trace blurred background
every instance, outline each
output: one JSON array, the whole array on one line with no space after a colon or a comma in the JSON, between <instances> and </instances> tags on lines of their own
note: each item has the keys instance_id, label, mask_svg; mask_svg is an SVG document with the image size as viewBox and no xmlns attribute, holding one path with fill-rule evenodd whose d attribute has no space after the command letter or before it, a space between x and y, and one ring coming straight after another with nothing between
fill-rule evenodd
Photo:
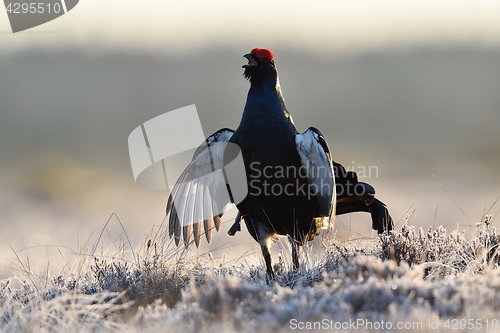
<instances>
[{"instance_id":1,"label":"blurred background","mask_svg":"<svg viewBox=\"0 0 500 333\"><path fill-rule=\"evenodd\" d=\"M195 103L206 136L223 127L237 128L249 85L242 75L243 55L256 46L273 49L285 98L299 131L314 125L325 134L336 161L366 177L361 179L375 186L379 198L385 202L399 227L407 216L417 227L444 226L450 231L457 229L472 233L485 214L498 215L500 148L500 1L389 1L259 1L243 2L82 0L71 12L51 22L13 35L5 10L0 10L0 278L21 274L18 269L39 273L62 271L73 253L89 253L96 242L102 252L124 248L124 230L133 247L144 247L151 232L163 222L167 192L142 189L134 183L128 154L127 137L134 128L157 115ZM213 251L215 259L240 260L240 254L259 251L245 229L232 239L224 235L232 221L229 216L211 246L204 245L198 252ZM336 219L337 237L342 240L374 238L369 214L350 214Z\"/></svg>"}]
</instances>

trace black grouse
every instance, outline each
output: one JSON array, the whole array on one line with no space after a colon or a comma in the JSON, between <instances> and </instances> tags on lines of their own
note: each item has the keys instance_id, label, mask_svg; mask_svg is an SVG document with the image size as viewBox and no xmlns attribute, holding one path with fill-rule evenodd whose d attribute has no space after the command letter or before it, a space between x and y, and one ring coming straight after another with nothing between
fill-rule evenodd
<instances>
[{"instance_id":1,"label":"black grouse","mask_svg":"<svg viewBox=\"0 0 500 333\"><path fill-rule=\"evenodd\" d=\"M240 230L240 223L243 219L250 234L259 243L265 260L268 280L274 277L271 261L270 244L280 236L287 236L291 245L294 269L299 267L297 247L315 238L333 216L358 211L370 212L372 219L372 227L380 233L393 229L393 222L384 204L374 197L376 191L368 184L358 181L355 172L345 170L343 166L333 161L326 140L316 128L311 127L303 133L299 133L286 106L281 90L273 53L266 48L256 48L244 56L248 61L244 66L244 77L250 81L250 88L240 124L236 130L222 129L207 138L194 154L192 161L184 171L173 188L167 204L170 237L174 236L177 246L182 236L187 247L193 232L196 245L199 245L203 227L208 242L211 242L213 223L219 232L222 215L233 201L239 212L228 234L233 235ZM200 181L200 178L222 168L233 160L238 153L242 155L248 193L241 202L235 200L226 173L222 179L223 186L216 185L217 181ZM225 190L229 195L225 197L217 194ZM239 148L236 152L228 146Z\"/></svg>"}]
</instances>

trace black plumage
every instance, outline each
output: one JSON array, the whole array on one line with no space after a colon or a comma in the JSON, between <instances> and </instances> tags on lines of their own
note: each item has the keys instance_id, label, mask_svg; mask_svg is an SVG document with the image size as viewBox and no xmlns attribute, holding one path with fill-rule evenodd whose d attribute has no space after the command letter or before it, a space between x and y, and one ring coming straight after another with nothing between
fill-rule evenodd
<instances>
[{"instance_id":1,"label":"black plumage","mask_svg":"<svg viewBox=\"0 0 500 333\"><path fill-rule=\"evenodd\" d=\"M280 235L288 237L292 248L292 258L295 269L299 267L297 247L314 238L331 218L333 213L338 215L358 211L371 212L373 227L380 233L393 227L392 220L384 204L374 197L376 191L368 184L359 182L354 172L345 170L342 166L332 160L326 140L318 130L312 127L302 134L298 132L288 111L282 94L273 54L267 49L256 48L244 56L248 59L244 74L251 84L240 124L236 130L222 129L210 136L194 155L193 160L183 173L174 187L167 205L170 236L174 235L178 245L182 232L186 246L193 230L196 245L200 243L202 223L208 240L210 243L212 224L219 230L222 215L233 199L230 186L224 188L210 181L210 186L197 180L200 176L221 168L235 158L233 153L229 155L226 145L234 145L239 148L245 169L248 194L241 202L235 202L239 212L228 234L233 235L240 230L240 221L244 221L249 232L260 245L265 260L268 278L274 277L271 261L270 245ZM213 198L224 190L230 192L226 202L207 202L207 198ZM197 204L203 207L202 214L196 211ZM195 212L189 212L192 206Z\"/></svg>"}]
</instances>

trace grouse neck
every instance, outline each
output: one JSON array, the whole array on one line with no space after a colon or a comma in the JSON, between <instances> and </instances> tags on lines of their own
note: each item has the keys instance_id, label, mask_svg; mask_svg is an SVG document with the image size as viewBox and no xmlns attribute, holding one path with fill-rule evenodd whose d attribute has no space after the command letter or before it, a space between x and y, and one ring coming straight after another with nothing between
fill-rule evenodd
<instances>
[{"instance_id":1,"label":"grouse neck","mask_svg":"<svg viewBox=\"0 0 500 333\"><path fill-rule=\"evenodd\" d=\"M290 116L288 111L280 88L279 79L276 77L267 79L258 83L252 83L248 94L242 121L249 120L258 120L255 118L262 120L271 118L276 120L280 119L285 120L289 120Z\"/></svg>"}]
</instances>

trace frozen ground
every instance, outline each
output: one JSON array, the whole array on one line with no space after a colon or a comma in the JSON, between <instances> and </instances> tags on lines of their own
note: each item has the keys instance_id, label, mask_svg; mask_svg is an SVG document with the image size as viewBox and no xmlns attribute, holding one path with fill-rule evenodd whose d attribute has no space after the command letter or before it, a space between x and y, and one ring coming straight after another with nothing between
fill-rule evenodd
<instances>
[{"instance_id":1,"label":"frozen ground","mask_svg":"<svg viewBox=\"0 0 500 333\"><path fill-rule=\"evenodd\" d=\"M497 332L500 325L500 279L498 275L500 235L491 224L491 216L486 216L469 238L460 230L448 231L441 227L425 230L413 227L408 219L394 232L366 242L329 240L325 239L319 248L307 248L301 252L301 268L299 273L290 270L290 259L286 249L276 260L277 280L267 286L259 256L251 255L234 262L214 259L210 254L193 255L181 249L174 249L161 228L152 234L145 247L131 251L126 237L118 241L116 253L102 253L92 244L84 245L75 260L69 260L63 272L56 276L34 274L30 269L29 258L18 257L19 277L0 281L0 332L267 332L309 331L368 332L394 331L417 332L449 331L458 332Z\"/></svg>"}]
</instances>

